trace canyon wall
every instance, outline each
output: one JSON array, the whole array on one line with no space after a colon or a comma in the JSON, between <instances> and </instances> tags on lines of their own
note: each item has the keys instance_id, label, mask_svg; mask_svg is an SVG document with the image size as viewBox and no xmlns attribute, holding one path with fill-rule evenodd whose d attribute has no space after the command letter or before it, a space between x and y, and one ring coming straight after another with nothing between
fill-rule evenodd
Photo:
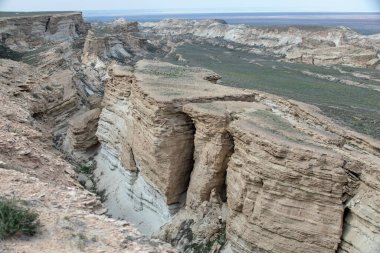
<instances>
[{"instance_id":1,"label":"canyon wall","mask_svg":"<svg viewBox=\"0 0 380 253\"><path fill-rule=\"evenodd\" d=\"M105 88L104 108L100 117L97 135L101 143L96 175L114 208L130 210L125 216L149 234L153 233L176 246L184 252L196 252L200 250L219 250L241 252L377 252L379 245L377 199L379 176L379 142L338 127L318 113L315 108L269 95L247 90L241 90L219 85L209 81L219 77L214 73L196 68L182 67L155 61L139 61L134 69L115 65L110 68L110 79ZM144 223L150 219L155 221L149 228Z\"/></svg>"},{"instance_id":2,"label":"canyon wall","mask_svg":"<svg viewBox=\"0 0 380 253\"><path fill-rule=\"evenodd\" d=\"M8 60L0 60L0 78L5 85L0 88L0 96L6 102L0 112L4 120L0 123L1 142L0 167L8 170L11 163L19 172L9 173L6 183L17 188L19 180L41 191L32 193L43 199L48 192L59 192L64 199L65 210L76 219L78 209L86 223L115 238L100 240L94 245L110 250L144 250L171 251L138 236L126 222L116 223L115 218L127 219L147 235L154 235L174 245L182 252L259 252L272 253L295 252L315 252L364 253L380 251L380 142L342 128L320 114L317 108L256 91L229 87L216 84L221 76L205 69L179 66L157 61L137 59L152 55L152 47L147 40L135 36L137 26L119 21L112 25L112 36L102 35L103 28L85 36L86 26L78 13L31 18L34 29L17 32L15 19L9 18L2 34L5 45L19 51L51 41L50 47L36 54L44 61L31 62L32 66ZM307 35L312 41L303 41L305 34L301 30L273 31L252 31L252 37L245 37L246 26L233 27L233 31L222 22L206 21L203 32L207 34L213 26L219 32L213 35L195 34L199 36L221 37L227 30L231 40L240 38L279 54L289 53L293 47L308 48L315 44L333 48L345 44L347 40L354 41L359 54L372 54L374 46L364 38L347 31L334 29ZM63 152L68 159L84 171L94 168L91 185L102 195L108 210L102 209L99 199L86 192L72 179L75 174L71 165L53 150L47 149L51 131L54 145ZM66 226L65 219L50 194L45 204L39 207L48 222L51 209L62 227ZM169 28L173 21L163 21L165 31L172 35L194 32L194 22L185 21ZM98 214L106 212L114 218L95 222L90 219L99 219ZM38 180L63 185L68 188L49 187ZM359 66L367 66L367 57L353 63ZM84 41L84 52L74 46ZM21 17L18 24L27 26L25 19ZM38 178L30 180L23 173ZM12 36L19 38L19 42L11 41ZM112 233L112 228L123 233ZM90 236L94 231L84 231ZM71 199L79 194L80 199ZM51 203L54 209L46 208Z\"/></svg>"},{"instance_id":3,"label":"canyon wall","mask_svg":"<svg viewBox=\"0 0 380 253\"><path fill-rule=\"evenodd\" d=\"M168 19L155 23L143 23L142 25L155 35L161 35L171 40L180 42L184 40L177 37L194 39L199 38L210 40L210 42L218 45L222 45L231 48L248 50L254 53L267 53L278 56L283 57L289 61L320 65L330 65L339 64L360 67L379 68L380 57L379 56L380 45L377 39L367 36L363 36L347 28L341 28L305 27L301 28L295 27L282 27L264 28L246 25L230 25L220 20L205 20L201 21Z\"/></svg>"},{"instance_id":4,"label":"canyon wall","mask_svg":"<svg viewBox=\"0 0 380 253\"><path fill-rule=\"evenodd\" d=\"M86 24L83 20L82 14L80 12L76 13L70 12L71 13L33 15L29 16L13 17L4 17L0 18L0 38L2 43L6 46L17 51L23 51L40 45L44 43L55 42L72 41L82 35L86 34L90 24Z\"/></svg>"},{"instance_id":5,"label":"canyon wall","mask_svg":"<svg viewBox=\"0 0 380 253\"><path fill-rule=\"evenodd\" d=\"M63 117L54 121L55 117L51 113L56 112L57 117L64 116L67 108L61 93L66 83L64 78L56 78L67 71L56 71L60 74L48 76L40 69L27 64L6 59L0 59L0 176L1 180L0 189L1 202L4 207L4 199L12 201L24 209L37 214L41 226L32 238L20 232L10 238L2 239L0 245L0 252L4 253L27 252L33 253L48 252L64 252L69 253L92 252L175 252L171 246L157 240L150 240L145 237L132 225L127 222L105 216L106 209L96 194L85 189L78 182L76 177L78 166L53 147L53 135L55 123L67 120ZM84 149L94 144L94 139L85 136L95 136L93 132L100 110L96 109L74 118L74 122L69 122L73 131L69 134L73 149ZM7 214L2 213L1 222L2 226L7 222L17 222L17 218L11 220ZM88 135L81 131L82 126Z\"/></svg>"}]
</instances>

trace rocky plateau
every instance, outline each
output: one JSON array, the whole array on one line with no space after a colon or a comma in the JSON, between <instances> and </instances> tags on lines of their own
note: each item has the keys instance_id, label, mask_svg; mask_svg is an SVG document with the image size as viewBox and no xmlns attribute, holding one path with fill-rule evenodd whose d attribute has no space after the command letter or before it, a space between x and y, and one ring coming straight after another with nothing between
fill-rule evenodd
<instances>
[{"instance_id":1,"label":"rocky plateau","mask_svg":"<svg viewBox=\"0 0 380 253\"><path fill-rule=\"evenodd\" d=\"M167 19L159 22L151 23L142 23L143 27L153 34L162 36L168 40L176 42L185 35L192 40L196 39L207 40L216 45L221 45L229 48L248 51L256 53L264 53L274 55L282 58L288 61L317 65L345 65L380 69L380 55L379 57L380 44L377 36L367 36L361 35L345 27L332 28L312 27L258 27L246 25L230 25L222 20L208 20L200 21Z\"/></svg>"},{"instance_id":2,"label":"rocky plateau","mask_svg":"<svg viewBox=\"0 0 380 253\"><path fill-rule=\"evenodd\" d=\"M81 12L0 18L1 53L0 66L0 96L2 104L0 111L0 197L21 199L39 213L43 228L36 236L25 240L15 238L0 242L0 252L136 252L237 253L244 252L273 253L334 253L380 253L380 140L356 132L336 123L322 114L317 107L252 89L242 89L220 84L220 75L204 68L173 65L162 60L166 55L175 54L175 48L186 40L196 43L202 41L232 48L274 55L284 60L319 65L350 65L358 67L379 69L379 40L374 36L362 36L346 28L307 30L303 28L260 28L229 25L221 21L187 21L169 20L140 24L119 20L109 23L84 23Z\"/></svg>"}]
</instances>

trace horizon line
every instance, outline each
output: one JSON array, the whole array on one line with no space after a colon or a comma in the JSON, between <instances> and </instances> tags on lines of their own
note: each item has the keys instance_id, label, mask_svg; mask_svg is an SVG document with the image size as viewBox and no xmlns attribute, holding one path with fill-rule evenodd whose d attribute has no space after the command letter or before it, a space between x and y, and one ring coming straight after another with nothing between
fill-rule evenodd
<instances>
[{"instance_id":1,"label":"horizon line","mask_svg":"<svg viewBox=\"0 0 380 253\"><path fill-rule=\"evenodd\" d=\"M36 12L99 12L103 11L124 12L132 12L137 11L145 13L150 13L173 14L198 14L202 13L207 14L240 13L380 13L380 9L371 11L233 11L235 10L230 11L226 10L214 11L199 10L199 12L195 11L181 12L187 9L178 9L178 12L173 9L172 10L165 11L165 9L122 9L124 10L116 9L100 9L92 10L88 9L86 10L33 10L27 11L21 10L23 11L17 10L4 10L6 11L1 10L0 12L19 12L26 13L31 12L29 13Z\"/></svg>"}]
</instances>

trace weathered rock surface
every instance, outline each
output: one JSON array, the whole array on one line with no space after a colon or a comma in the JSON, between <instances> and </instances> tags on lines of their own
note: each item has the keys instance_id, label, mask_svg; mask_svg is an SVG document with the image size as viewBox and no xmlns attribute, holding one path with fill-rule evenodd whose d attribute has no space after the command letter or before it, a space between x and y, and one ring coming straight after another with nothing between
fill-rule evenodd
<instances>
[{"instance_id":1,"label":"weathered rock surface","mask_svg":"<svg viewBox=\"0 0 380 253\"><path fill-rule=\"evenodd\" d=\"M22 59L29 64L0 58L0 98L2 105L0 109L0 176L1 180L0 197L15 198L27 203L29 208L38 213L43 227L35 237L22 239L14 238L1 242L0 251L8 253L19 252L175 252L170 246L157 240L150 240L143 236L129 223L103 216L106 210L96 195L87 191L77 182L74 168L54 146L59 147L66 138L72 151L86 151L98 142L95 133L97 129L97 121L100 113L99 102L94 96L84 93L80 83L74 81L80 67L78 60L80 52L75 46L76 40L72 41L64 31L58 30L56 36L62 36L63 42L57 41L44 50L27 51L28 59ZM51 18L52 25L58 22L58 29L64 29L67 23L75 23L76 13L71 21L70 15L62 16L55 16ZM29 46L41 46L47 38L28 38ZM15 24L24 26L26 21L23 17L19 21L11 19ZM24 33L19 36L33 36ZM32 17L41 20L45 17ZM79 13L78 18L83 19ZM69 132L66 137L67 128Z\"/></svg>"},{"instance_id":2,"label":"weathered rock surface","mask_svg":"<svg viewBox=\"0 0 380 253\"><path fill-rule=\"evenodd\" d=\"M122 63L132 63L136 61L136 59L140 59L144 57L148 57L150 52L160 51L160 49L149 43L147 39L143 38L139 33L138 22L128 22L123 19L119 19L109 24L100 24L94 25L93 29L88 33L84 45L82 61L83 64L98 64L99 60L103 62L109 62L113 60Z\"/></svg>"},{"instance_id":3,"label":"weathered rock surface","mask_svg":"<svg viewBox=\"0 0 380 253\"><path fill-rule=\"evenodd\" d=\"M300 62L309 64L324 65L340 64L361 67L378 68L380 59L378 54L380 46L377 40L371 37L361 35L347 28L297 28L293 27L285 28L263 28L246 25L231 25L219 20L205 20L201 21L185 20L176 20L169 19L154 23L144 23L142 24L155 34L165 35L169 40L182 41L175 37L181 36L191 40L191 36L207 39L214 39L213 43L222 44L228 47L232 48L244 46L248 46L248 50L258 53L263 52L285 57L288 61ZM222 43L217 40L222 40L228 44ZM235 46L231 43L238 43Z\"/></svg>"},{"instance_id":4,"label":"weathered rock surface","mask_svg":"<svg viewBox=\"0 0 380 253\"><path fill-rule=\"evenodd\" d=\"M51 42L53 43L67 41L72 41L81 35L86 34L90 26L83 21L83 18L80 12L76 13L70 12L72 13L53 14L47 15L47 14L16 17L6 17L0 18L0 30L1 40L4 45L16 51L24 51L42 44Z\"/></svg>"},{"instance_id":5,"label":"weathered rock surface","mask_svg":"<svg viewBox=\"0 0 380 253\"><path fill-rule=\"evenodd\" d=\"M366 200L361 209L352 207L363 188L367 194L378 191L376 180L369 176L378 174L379 143L368 138L340 128L308 106L257 92L230 88L218 85L206 80L215 74L203 70L181 67L153 61L140 61L133 70L115 65L110 73L113 81L107 85L105 100L113 111L103 110L99 125L98 135L104 149L116 150L113 160L117 170L135 171L154 193L142 192L140 199L161 196L169 209L168 204L181 203L182 195L186 195L185 209L180 210L158 235L176 245L184 252L193 252L208 245L221 250L220 238L225 232L228 248L234 252L334 252L341 250L364 252L377 248L376 220L368 221L367 225L360 223L357 217L369 216L370 204ZM120 133L119 138L113 139L112 131ZM359 233L362 239L355 241L353 237ZM214 236L206 234L208 225ZM218 203L217 212L213 203ZM371 231L368 226L376 228ZM215 230L211 228L215 224Z\"/></svg>"},{"instance_id":6,"label":"weathered rock surface","mask_svg":"<svg viewBox=\"0 0 380 253\"><path fill-rule=\"evenodd\" d=\"M73 185L68 186L58 185L53 181L47 182L40 181L38 178L12 170L4 169L0 167L0 175L2 182L0 186L0 190L2 197L12 198L16 197L32 206L33 211L38 212L40 221L43 227L39 234L29 240L19 240L15 239L3 241L0 245L0 251L5 253L28 252L35 253L48 252L65 252L69 253L76 252L155 252L175 252L169 245L158 241L151 241L141 235L133 226L126 222L106 217L98 214L102 207L101 202L93 194Z\"/></svg>"},{"instance_id":7,"label":"weathered rock surface","mask_svg":"<svg viewBox=\"0 0 380 253\"><path fill-rule=\"evenodd\" d=\"M66 137L66 143L67 147L65 149L70 152L74 150L77 151L82 150L84 151L96 145L98 141L95 134L97 130L99 117L101 110L97 108L73 117L69 122L69 128Z\"/></svg>"},{"instance_id":8,"label":"weathered rock surface","mask_svg":"<svg viewBox=\"0 0 380 253\"><path fill-rule=\"evenodd\" d=\"M41 216L46 229L32 241L11 241L1 245L0 250L7 252L49 252L53 250L67 252L102 250L108 252L171 252L166 245L143 238L127 223L113 220L122 217L133 223L146 235L153 234L173 244L182 252L263 252L267 253L306 252L370 253L379 251L380 233L380 145L378 141L345 129L321 115L315 107L250 90L243 90L217 84L220 76L206 69L178 66L157 61L141 60L134 67L118 65L136 62L140 57L151 56L148 41L135 36L137 25L118 20L109 26L114 35L100 36L103 27L87 36L84 53L75 46L82 37L60 41L61 36L71 35L70 20L62 21L56 16L58 27L64 27L55 36L22 42L23 33L14 48L20 50L53 38L58 38L51 47L34 53L28 60L43 57L43 61L29 62L36 67L9 60L0 60L0 97L4 105L0 109L0 175L4 183L0 187L2 194L8 197L14 194L32 203ZM377 43L346 29L328 29L309 31L294 28L265 30L244 26L229 26L220 21L165 21L155 25L153 30L172 36L193 33L198 37L223 39L250 46L252 50L258 47L279 55L302 53L301 60L316 64L344 64L348 61L357 66L376 65ZM58 151L51 148L51 132L56 147L67 151L75 161L82 152L81 159L91 158L91 165L96 165L93 177L84 172L78 175L83 184L102 192L108 210L104 209L99 200L74 181L75 175L73 168ZM107 212L115 218L111 219L98 215ZM298 62L298 55L288 56Z\"/></svg>"},{"instance_id":9,"label":"weathered rock surface","mask_svg":"<svg viewBox=\"0 0 380 253\"><path fill-rule=\"evenodd\" d=\"M254 93L212 83L206 80L216 74L197 68L186 68L158 62L140 61L136 67L135 74L137 81L132 87L133 116L135 120L133 136L133 147L135 160L142 168L141 173L153 183L166 196L168 204L179 202L181 196L186 190L193 163L193 144L194 126L190 117L182 112L182 105L193 102L203 102L221 100L235 100L252 101L256 97Z\"/></svg>"},{"instance_id":10,"label":"weathered rock surface","mask_svg":"<svg viewBox=\"0 0 380 253\"><path fill-rule=\"evenodd\" d=\"M110 70L111 79L106 85L103 103L104 108L100 117L97 135L102 146L98 161L98 168L96 172L100 187L107 190L108 200L132 210L126 218L138 217L135 223L140 223L140 228L147 233L151 233L170 220L171 214L177 210L186 190L192 166L194 126L190 118L181 112L181 105L190 101L236 99L251 100L255 97L253 93L213 84L205 79L216 74L197 68L193 68L189 70L169 64L151 61L142 61L137 64L133 74L131 69L116 65L112 66ZM119 178L122 187L108 187L116 184L106 177ZM124 197L124 201L112 200L112 196ZM155 215L157 224L148 219ZM219 90L209 88L209 84L215 85ZM133 213L132 206L138 205ZM127 200L133 195L133 202Z\"/></svg>"}]
</instances>

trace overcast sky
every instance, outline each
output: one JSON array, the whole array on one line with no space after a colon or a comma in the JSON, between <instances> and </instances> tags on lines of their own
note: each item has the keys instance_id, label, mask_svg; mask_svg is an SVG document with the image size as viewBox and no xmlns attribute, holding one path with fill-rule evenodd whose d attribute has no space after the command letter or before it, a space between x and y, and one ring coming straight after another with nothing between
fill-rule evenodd
<instances>
[{"instance_id":1,"label":"overcast sky","mask_svg":"<svg viewBox=\"0 0 380 253\"><path fill-rule=\"evenodd\" d=\"M226 12L224 11L239 12L361 12L380 11L380 0L0 0L0 11L26 11L81 10L156 10L171 12L175 11L196 12L202 11L213 12Z\"/></svg>"}]
</instances>

